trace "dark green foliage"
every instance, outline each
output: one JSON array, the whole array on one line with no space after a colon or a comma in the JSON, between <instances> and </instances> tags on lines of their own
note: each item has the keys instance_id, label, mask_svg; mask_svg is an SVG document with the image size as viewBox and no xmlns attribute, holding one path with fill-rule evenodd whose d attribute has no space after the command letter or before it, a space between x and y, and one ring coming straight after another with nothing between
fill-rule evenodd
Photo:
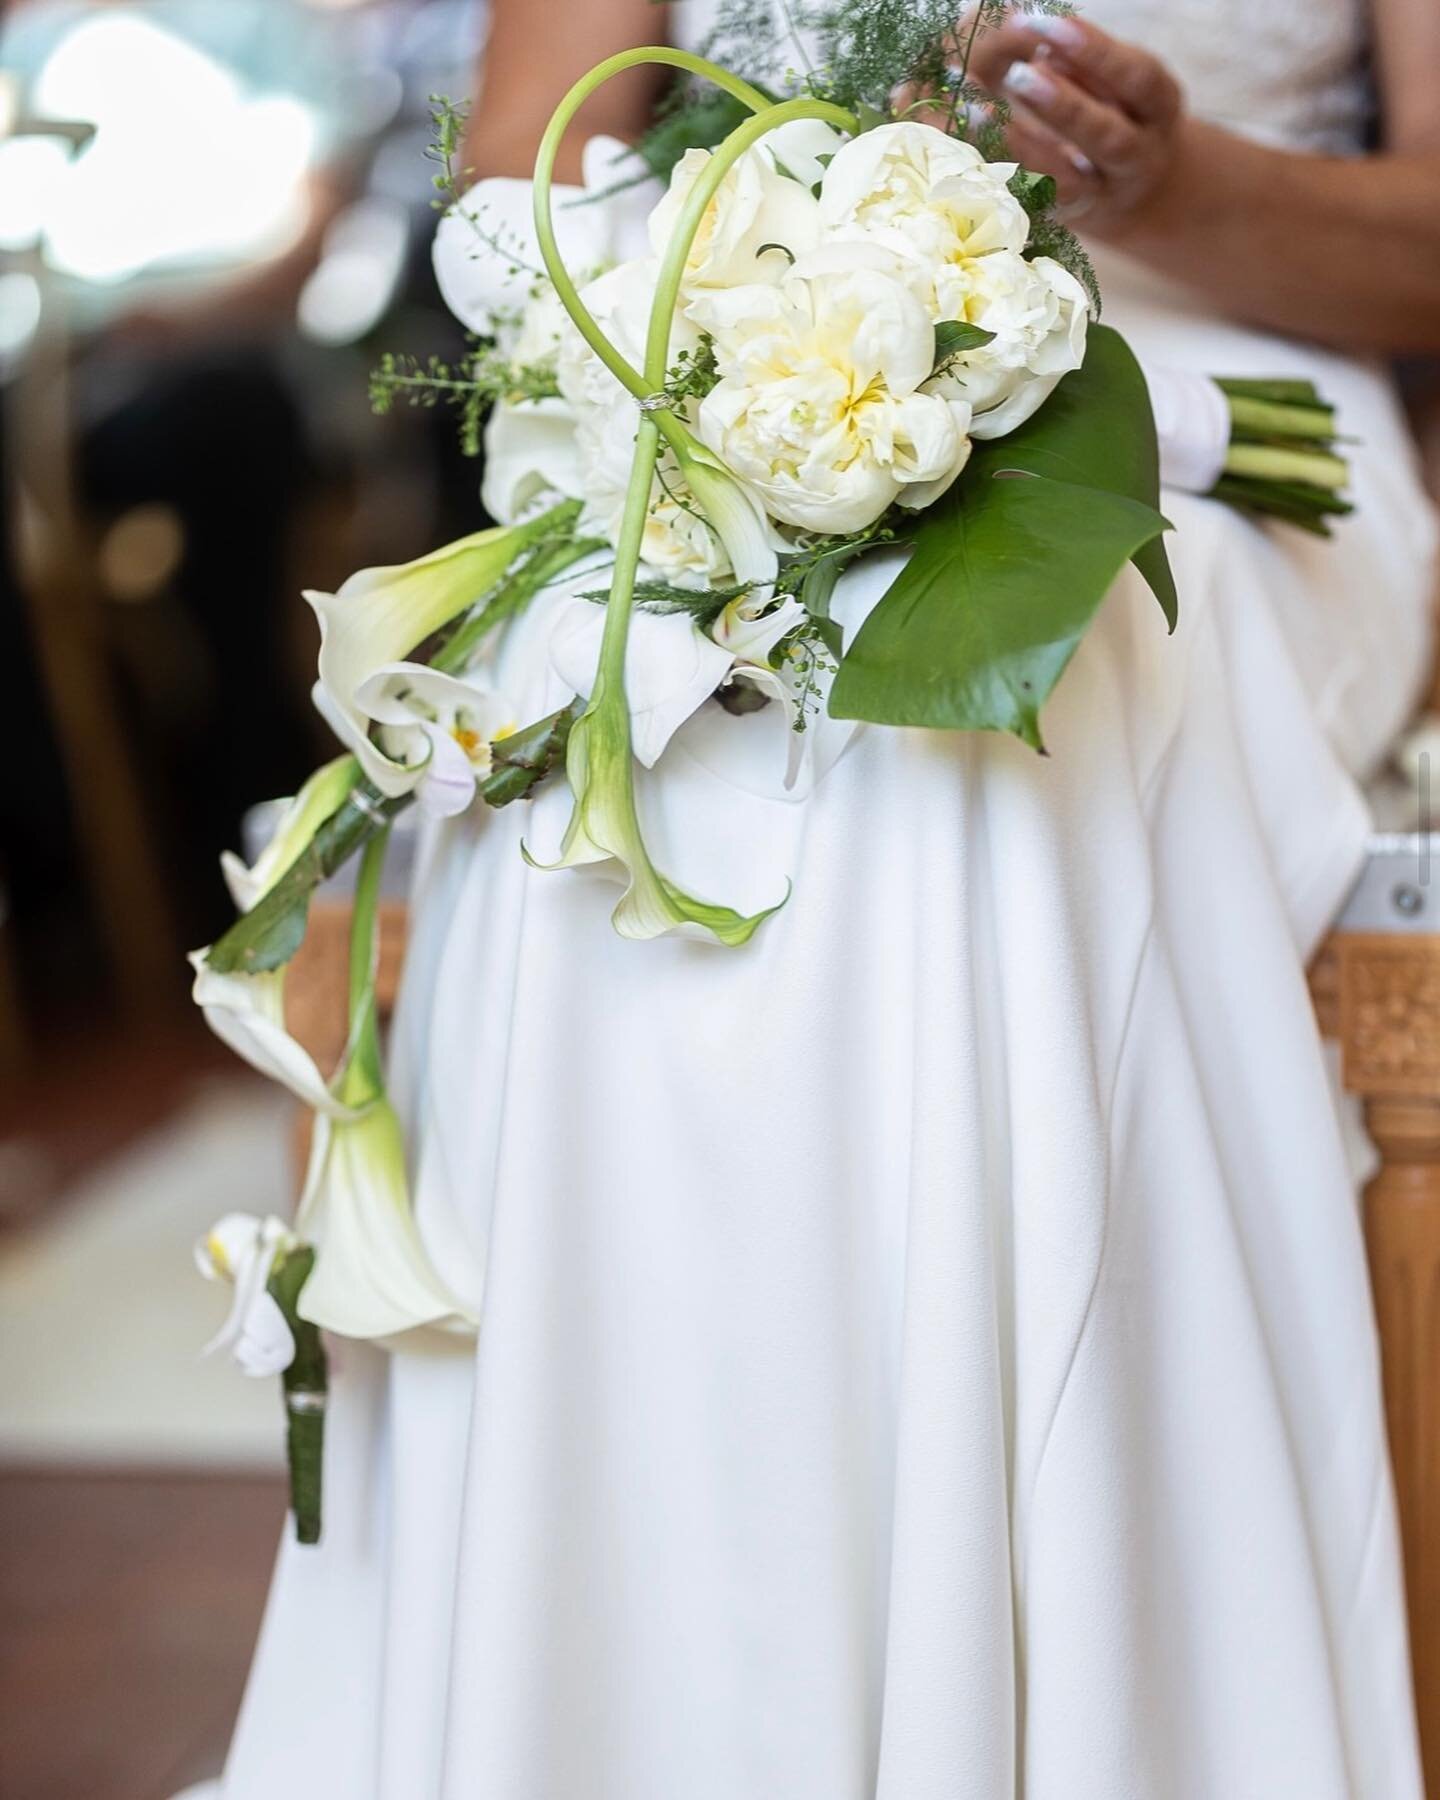
<instances>
[{"instance_id":1,"label":"dark green foliage","mask_svg":"<svg viewBox=\"0 0 1440 1800\"><path fill-rule=\"evenodd\" d=\"M282 1377L287 1419L287 1457L290 1485L290 1500L299 1542L310 1546L320 1541L322 1521L322 1483L325 1411L328 1389L328 1364L321 1333L314 1324L299 1317L298 1306L301 1292L314 1267L315 1251L304 1244L287 1254L273 1271L266 1286L285 1317L295 1342L296 1355Z\"/></svg>"},{"instance_id":2,"label":"dark green foliage","mask_svg":"<svg viewBox=\"0 0 1440 1800\"><path fill-rule=\"evenodd\" d=\"M978 446L958 484L914 528L915 552L869 616L843 662L830 697L832 715L891 724L1008 731L1041 748L1039 712L1125 561L1134 560L1173 625L1176 595L1160 536L1167 523L1158 511L1158 453L1144 376L1119 335L1099 326L1092 333L1085 366L1067 377L1035 416L1004 439Z\"/></svg>"}]
</instances>

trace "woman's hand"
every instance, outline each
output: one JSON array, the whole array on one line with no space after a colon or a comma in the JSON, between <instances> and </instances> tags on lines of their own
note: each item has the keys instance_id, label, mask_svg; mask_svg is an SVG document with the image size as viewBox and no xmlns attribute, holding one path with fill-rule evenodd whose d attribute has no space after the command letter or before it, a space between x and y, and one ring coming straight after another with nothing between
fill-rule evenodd
<instances>
[{"instance_id":1,"label":"woman's hand","mask_svg":"<svg viewBox=\"0 0 1440 1800\"><path fill-rule=\"evenodd\" d=\"M1085 20L1065 15L1014 15L998 28L978 31L972 55L970 76L1010 105L1009 145L1015 157L1027 167L1055 177L1063 216L1083 221L1087 233L1118 236L1164 198L1182 159L1186 130L1182 91L1163 63L1148 52L1114 38Z\"/></svg>"}]
</instances>

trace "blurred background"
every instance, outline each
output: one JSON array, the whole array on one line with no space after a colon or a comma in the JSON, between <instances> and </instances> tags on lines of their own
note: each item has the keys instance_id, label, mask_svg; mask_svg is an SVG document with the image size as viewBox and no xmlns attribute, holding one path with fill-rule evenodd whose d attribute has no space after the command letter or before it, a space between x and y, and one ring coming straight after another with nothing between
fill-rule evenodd
<instances>
[{"instance_id":1,"label":"blurred background","mask_svg":"<svg viewBox=\"0 0 1440 1800\"><path fill-rule=\"evenodd\" d=\"M385 348L453 357L462 343L429 278L434 166L426 160L430 95L466 96L485 25L480 0L0 0L0 675L8 719L0 768L0 1794L7 1800L161 1800L219 1768L256 1629L283 1508L277 1393L197 1354L225 1307L190 1264L189 1242L225 1210L287 1211L296 1183L287 1105L214 1046L188 1005L185 950L210 941L231 913L216 866L255 800L290 792L329 749L308 700L316 641L301 587L331 588L357 567L407 559L480 524L476 474L442 413L371 414L366 377Z\"/></svg>"}]
</instances>

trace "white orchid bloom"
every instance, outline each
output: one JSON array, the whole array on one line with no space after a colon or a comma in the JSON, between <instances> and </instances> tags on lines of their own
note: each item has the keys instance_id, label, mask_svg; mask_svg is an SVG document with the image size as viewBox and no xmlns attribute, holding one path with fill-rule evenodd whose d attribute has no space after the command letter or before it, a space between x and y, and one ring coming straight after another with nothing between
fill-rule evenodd
<instances>
[{"instance_id":1,"label":"white orchid bloom","mask_svg":"<svg viewBox=\"0 0 1440 1800\"><path fill-rule=\"evenodd\" d=\"M355 1117L355 1109L336 1098L311 1056L286 1030L284 1016L284 968L253 974L221 973L208 966L205 950L191 953L189 960L195 973L191 996L203 1012L207 1025L233 1052L261 1074L281 1084L308 1107L329 1117Z\"/></svg>"},{"instance_id":2,"label":"white orchid bloom","mask_svg":"<svg viewBox=\"0 0 1440 1800\"><path fill-rule=\"evenodd\" d=\"M533 222L533 186L530 180L492 176L471 187L441 220L433 246L433 263L440 291L448 307L468 329L491 337L521 315L532 297L548 288ZM594 275L615 263L645 253L647 216L662 192L658 180L634 178L644 170L632 151L618 140L603 136L590 139L582 154L582 186L557 185L553 190L555 229L563 260L577 281Z\"/></svg>"},{"instance_id":3,"label":"white orchid bloom","mask_svg":"<svg viewBox=\"0 0 1440 1800\"><path fill-rule=\"evenodd\" d=\"M532 526L520 525L478 532L406 565L365 570L349 578L335 595L306 592L322 630L315 705L379 791L393 798L413 791L425 778L435 743L420 716L411 723L378 720L362 701L361 695L392 697L383 683L379 690L366 687L372 678L403 662L413 649L480 599L497 584L532 534ZM386 724L388 749L374 741L371 729L379 722Z\"/></svg>"},{"instance_id":4,"label":"white orchid bloom","mask_svg":"<svg viewBox=\"0 0 1440 1800\"><path fill-rule=\"evenodd\" d=\"M377 739L384 752L407 764L415 759L417 734L427 746L418 756L424 771L415 791L418 805L431 817L452 817L470 806L478 785L492 770L492 743L514 732L517 723L513 706L493 690L417 663L399 662L378 668L356 691L356 706L379 727Z\"/></svg>"},{"instance_id":5,"label":"white orchid bloom","mask_svg":"<svg viewBox=\"0 0 1440 1800\"><path fill-rule=\"evenodd\" d=\"M235 1291L226 1321L202 1353L228 1352L246 1376L263 1377L282 1373L295 1358L295 1340L282 1310L266 1287L276 1262L297 1246L298 1241L283 1221L273 1216L262 1219L250 1214L234 1213L223 1216L194 1247L195 1261L200 1273L207 1279L228 1281Z\"/></svg>"},{"instance_id":6,"label":"white orchid bloom","mask_svg":"<svg viewBox=\"0 0 1440 1800\"><path fill-rule=\"evenodd\" d=\"M751 286L709 296L705 310L722 378L701 403L698 428L704 441L780 522L838 536L866 528L914 484L932 496L956 478L969 454L968 407L945 396L921 391L934 367L934 329L922 306L900 281L874 267L863 248L853 267L833 265L813 274L798 265L776 286Z\"/></svg>"},{"instance_id":7,"label":"white orchid bloom","mask_svg":"<svg viewBox=\"0 0 1440 1800\"><path fill-rule=\"evenodd\" d=\"M317 828L340 808L359 774L356 759L346 754L326 764L312 774L295 797L289 800L270 840L254 864L248 867L231 851L221 855L221 872L237 909L248 912L288 870L309 843Z\"/></svg>"},{"instance_id":8,"label":"white orchid bloom","mask_svg":"<svg viewBox=\"0 0 1440 1800\"><path fill-rule=\"evenodd\" d=\"M423 1329L465 1334L476 1329L476 1314L438 1278L421 1239L408 1196L402 1131L391 1104L381 1096L351 1120L318 1117L296 1227L316 1249L315 1267L300 1294L299 1315L320 1327L350 1338L389 1341Z\"/></svg>"}]
</instances>

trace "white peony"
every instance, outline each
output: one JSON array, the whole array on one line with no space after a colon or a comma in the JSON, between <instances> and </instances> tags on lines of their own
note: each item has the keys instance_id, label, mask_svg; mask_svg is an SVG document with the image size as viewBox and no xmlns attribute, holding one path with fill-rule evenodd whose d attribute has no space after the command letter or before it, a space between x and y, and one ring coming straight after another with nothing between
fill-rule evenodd
<instances>
[{"instance_id":1,"label":"white peony","mask_svg":"<svg viewBox=\"0 0 1440 1800\"><path fill-rule=\"evenodd\" d=\"M697 292L759 282L778 282L793 259L820 242L823 234L819 207L810 189L824 170L820 158L836 154L843 140L829 127L818 121L795 121L777 129L741 157L725 175L694 236L683 276L682 304ZM667 192L650 217L650 242L657 257L665 254L684 204L713 152L692 148L676 163Z\"/></svg>"},{"instance_id":2,"label":"white peony","mask_svg":"<svg viewBox=\"0 0 1440 1800\"><path fill-rule=\"evenodd\" d=\"M700 406L701 437L782 523L825 534L846 534L869 526L894 502L927 505L958 475L968 455L969 408L959 397L919 391L933 373L934 329L921 304L899 280L870 266L862 245L854 267L845 268L835 248L820 254L823 267L791 269L777 287L753 285L707 295L702 320L713 335L721 379Z\"/></svg>"},{"instance_id":3,"label":"white peony","mask_svg":"<svg viewBox=\"0 0 1440 1800\"><path fill-rule=\"evenodd\" d=\"M1025 259L1009 252L985 258L977 270L966 315L967 321L994 333L993 341L954 360L931 387L968 403L974 413L970 434L977 439L998 438L1015 429L1037 410L1065 374L1083 364L1089 319L1088 298L1077 278L1050 258Z\"/></svg>"},{"instance_id":4,"label":"white peony","mask_svg":"<svg viewBox=\"0 0 1440 1800\"><path fill-rule=\"evenodd\" d=\"M986 162L974 147L923 124L903 123L878 128L846 144L826 169L818 205L828 239L857 240L891 258L893 271L920 300L932 321L964 321L994 333L993 341L954 360L937 389L971 406L973 438L999 437L1017 426L1042 404L1063 374L1082 363L1089 309L1083 288L1068 271L1047 257L1027 262L1022 254L1029 232L1028 216L1008 186L1015 164Z\"/></svg>"},{"instance_id":5,"label":"white peony","mask_svg":"<svg viewBox=\"0 0 1440 1800\"><path fill-rule=\"evenodd\" d=\"M882 126L844 143L824 172L818 204L827 242L863 234L898 253L935 265L937 282L946 278L946 264L958 267L997 250L1023 250L1029 231L1028 215L1007 186L1018 165L987 162L973 145L925 124L906 122Z\"/></svg>"}]
</instances>

